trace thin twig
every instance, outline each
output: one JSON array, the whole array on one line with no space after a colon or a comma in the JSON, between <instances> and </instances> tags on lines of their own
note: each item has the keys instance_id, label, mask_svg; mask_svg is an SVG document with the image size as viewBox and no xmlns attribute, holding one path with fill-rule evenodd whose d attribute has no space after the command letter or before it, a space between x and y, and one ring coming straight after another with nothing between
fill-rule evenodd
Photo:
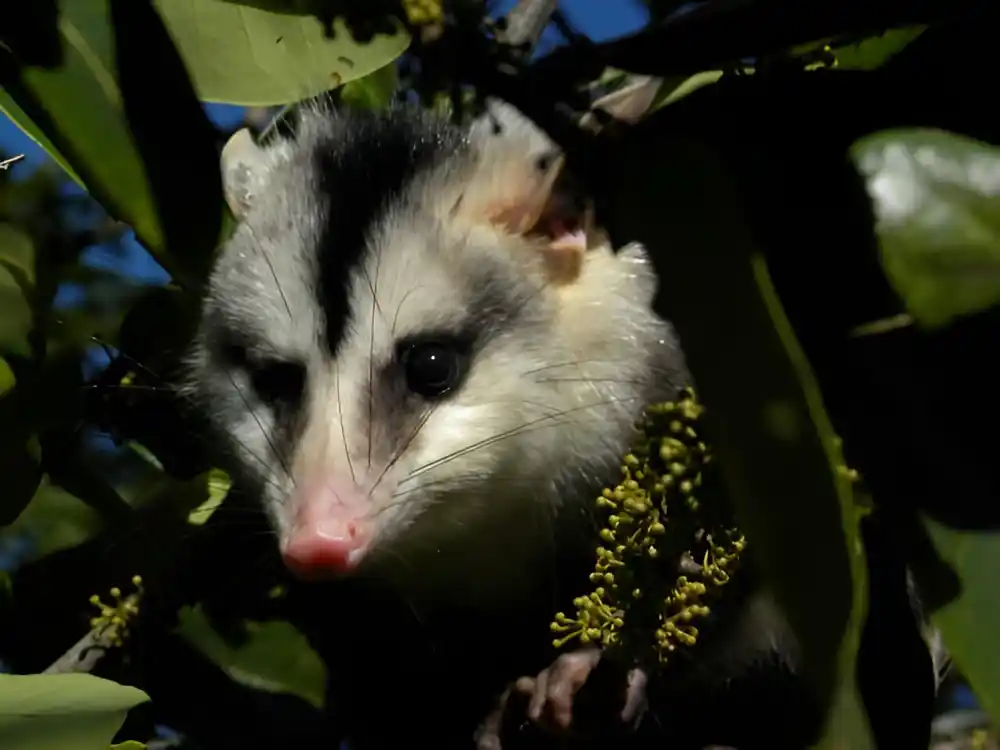
<instances>
[{"instance_id":1,"label":"thin twig","mask_svg":"<svg viewBox=\"0 0 1000 750\"><path fill-rule=\"evenodd\" d=\"M123 598L119 589L113 587L111 594L115 603L112 607L105 604L95 595L90 602L101 609L101 615L91 621L92 629L46 669L43 674L78 673L90 672L107 652L111 648L120 646L128 630L128 623L138 612L138 606L142 593L141 578L136 576L131 580L136 587L136 591Z\"/></svg>"},{"instance_id":2,"label":"thin twig","mask_svg":"<svg viewBox=\"0 0 1000 750\"><path fill-rule=\"evenodd\" d=\"M557 6L557 0L521 0L505 17L506 28L499 36L504 43L517 47L526 46L530 49L534 48Z\"/></svg>"},{"instance_id":3,"label":"thin twig","mask_svg":"<svg viewBox=\"0 0 1000 750\"><path fill-rule=\"evenodd\" d=\"M114 645L113 637L113 627L103 627L89 632L47 668L42 672L46 674L81 673L90 672L110 648Z\"/></svg>"},{"instance_id":4,"label":"thin twig","mask_svg":"<svg viewBox=\"0 0 1000 750\"><path fill-rule=\"evenodd\" d=\"M20 154L0 161L0 170L6 171L9 167L25 158L25 154Z\"/></svg>"}]
</instances>

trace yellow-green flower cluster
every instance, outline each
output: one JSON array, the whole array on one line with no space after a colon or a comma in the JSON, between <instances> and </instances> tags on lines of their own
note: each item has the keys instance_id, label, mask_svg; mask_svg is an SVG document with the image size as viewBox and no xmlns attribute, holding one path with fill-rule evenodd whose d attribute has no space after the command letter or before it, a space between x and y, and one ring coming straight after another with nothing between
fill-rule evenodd
<instances>
[{"instance_id":1,"label":"yellow-green flower cluster","mask_svg":"<svg viewBox=\"0 0 1000 750\"><path fill-rule=\"evenodd\" d=\"M733 526L729 508L719 489L705 479L711 459L707 445L698 437L697 424L703 410L692 389L685 389L678 400L649 407L639 425L639 439L622 463L622 480L614 489L605 489L596 503L607 516L607 526L601 530L595 569L589 578L596 587L590 594L575 599L576 616L558 613L550 628L561 636L553 642L558 648L573 640L624 649L632 661L649 662L650 648L661 665L678 646L693 646L699 634L695 623L709 613L707 599L730 580L746 542Z\"/></svg>"},{"instance_id":2,"label":"yellow-green flower cluster","mask_svg":"<svg viewBox=\"0 0 1000 750\"><path fill-rule=\"evenodd\" d=\"M141 577L137 575L132 578L132 584L136 587L136 591L124 597L120 589L116 587L109 590L113 603L109 605L103 602L97 594L90 596L90 603L100 609L100 615L92 618L90 623L92 631L97 631L109 644L120 647L127 636L129 624L139 613L139 604L143 591Z\"/></svg>"}]
</instances>

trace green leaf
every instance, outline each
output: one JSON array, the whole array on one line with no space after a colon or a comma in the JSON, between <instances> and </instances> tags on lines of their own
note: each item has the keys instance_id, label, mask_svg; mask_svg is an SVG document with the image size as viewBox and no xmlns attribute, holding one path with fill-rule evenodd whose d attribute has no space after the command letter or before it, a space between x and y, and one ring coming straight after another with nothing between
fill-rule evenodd
<instances>
[{"instance_id":1,"label":"green leaf","mask_svg":"<svg viewBox=\"0 0 1000 750\"><path fill-rule=\"evenodd\" d=\"M32 558L37 559L58 551L76 546L84 542L99 531L103 524L99 513L71 494L43 479L27 506L12 524L0 531L0 536L28 536L34 543Z\"/></svg>"},{"instance_id":2,"label":"green leaf","mask_svg":"<svg viewBox=\"0 0 1000 750\"><path fill-rule=\"evenodd\" d=\"M960 596L933 614L932 621L940 630L949 651L963 675L968 679L983 707L995 721L1000 720L1000 650L996 646L996 636L1000 629L1000 601L997 597L997 572L1000 568L1000 532L970 532L955 530L925 517L924 521L939 555L959 576L962 589Z\"/></svg>"},{"instance_id":3,"label":"green leaf","mask_svg":"<svg viewBox=\"0 0 1000 750\"><path fill-rule=\"evenodd\" d=\"M0 224L0 351L28 356L30 352L28 337L33 325L33 317L30 300L33 290L34 268L33 255L33 244L27 236L9 224Z\"/></svg>"},{"instance_id":4,"label":"green leaf","mask_svg":"<svg viewBox=\"0 0 1000 750\"><path fill-rule=\"evenodd\" d=\"M123 102L123 109L156 205L158 220L164 236L164 248L176 270L184 275L178 280L194 287L200 284L208 272L214 250L219 243L225 205L222 192L222 179L218 163L217 130L211 123L197 97L188 72L173 40L151 0L109 0L115 52L115 68ZM152 81L150 69L156 73Z\"/></svg>"},{"instance_id":5,"label":"green leaf","mask_svg":"<svg viewBox=\"0 0 1000 750\"><path fill-rule=\"evenodd\" d=\"M16 385L16 378L14 373L5 359L0 356L0 399Z\"/></svg>"},{"instance_id":6,"label":"green leaf","mask_svg":"<svg viewBox=\"0 0 1000 750\"><path fill-rule=\"evenodd\" d=\"M109 750L147 750L147 745L141 742L130 740L125 742L116 744L110 746Z\"/></svg>"},{"instance_id":7,"label":"green leaf","mask_svg":"<svg viewBox=\"0 0 1000 750\"><path fill-rule=\"evenodd\" d=\"M821 698L829 701L827 748L849 732L851 750L871 747L870 733L855 690L855 662L864 615L866 568L859 536L859 515L848 483L837 468L844 462L818 387L773 286L757 239L745 222L746 208L736 182L717 150L696 139L664 135L665 112L638 126L620 147L606 192L616 242L638 241L652 251L660 282L656 310L675 325L706 411L705 423L754 558L800 639L806 676L812 678ZM726 300L717 305L706 315L706 300ZM733 363L748 363L734 378Z\"/></svg>"},{"instance_id":8,"label":"green leaf","mask_svg":"<svg viewBox=\"0 0 1000 750\"><path fill-rule=\"evenodd\" d=\"M156 5L180 50L202 100L256 106L283 104L313 96L369 74L398 57L409 45L409 37L398 23L394 34L378 34L366 43L356 42L341 19L334 21L334 36L328 39L320 21L310 16L300 16L216 0L156 0Z\"/></svg>"},{"instance_id":9,"label":"green leaf","mask_svg":"<svg viewBox=\"0 0 1000 750\"><path fill-rule=\"evenodd\" d=\"M258 689L297 695L320 709L324 706L325 667L302 634L289 623L281 621L259 622L246 621L247 639L242 645L230 646L213 628L199 607L186 607L180 610L177 632L238 682Z\"/></svg>"},{"instance_id":10,"label":"green leaf","mask_svg":"<svg viewBox=\"0 0 1000 750\"><path fill-rule=\"evenodd\" d=\"M917 38L926 29L925 25L889 30L881 35L862 40L854 44L837 47L833 49L837 67L847 69L871 70L879 67Z\"/></svg>"},{"instance_id":11,"label":"green leaf","mask_svg":"<svg viewBox=\"0 0 1000 750\"><path fill-rule=\"evenodd\" d=\"M129 446L142 457L148 456L155 464L149 466L150 471L145 477L122 487L121 492L124 499L135 509L148 509L161 508L168 511L171 517L185 519L193 525L199 525L207 520L207 516L220 505L228 491L228 477L221 471L212 469L187 480L176 479L156 468L157 461L144 446L131 442Z\"/></svg>"},{"instance_id":12,"label":"green leaf","mask_svg":"<svg viewBox=\"0 0 1000 750\"><path fill-rule=\"evenodd\" d=\"M168 271L176 273L175 263L164 253L164 235L149 184L122 109L121 93L115 76L114 53L107 0L64 4L58 24L67 59L59 69L25 67L0 90L0 110L36 141L105 207L110 214L132 226L141 242ZM191 74L198 95L204 100L259 105L289 102L317 94L381 68L404 51L410 41L399 25L395 34L379 34L364 44L354 41L341 21L335 22L335 38L327 38L319 20L226 3L222 0L158 0L156 5ZM10 304L0 297L0 306Z\"/></svg>"},{"instance_id":13,"label":"green leaf","mask_svg":"<svg viewBox=\"0 0 1000 750\"><path fill-rule=\"evenodd\" d=\"M678 101L703 87L716 82L722 77L724 71L718 70L704 71L688 76L676 76L665 78L662 82L658 91L649 109L650 112Z\"/></svg>"},{"instance_id":14,"label":"green leaf","mask_svg":"<svg viewBox=\"0 0 1000 750\"><path fill-rule=\"evenodd\" d=\"M7 269L27 296L35 284L35 259L34 244L29 236L11 224L0 223L0 265Z\"/></svg>"},{"instance_id":15,"label":"green leaf","mask_svg":"<svg viewBox=\"0 0 1000 750\"><path fill-rule=\"evenodd\" d=\"M5 359L0 358L0 481L4 489L0 496L0 527L10 524L21 515L37 490L42 478L37 440L32 440L32 426L28 414L29 402L23 387L16 387L16 376Z\"/></svg>"},{"instance_id":16,"label":"green leaf","mask_svg":"<svg viewBox=\"0 0 1000 750\"><path fill-rule=\"evenodd\" d=\"M148 696L138 689L86 674L18 675L0 674L0 746L20 750L106 750L131 708L149 700Z\"/></svg>"},{"instance_id":17,"label":"green leaf","mask_svg":"<svg viewBox=\"0 0 1000 750\"><path fill-rule=\"evenodd\" d=\"M162 264L163 238L151 192L121 108L121 97L115 77L114 56L107 0L62 3L59 25L65 56L64 65L54 70L24 66L18 75L11 76L0 93L0 107L25 133L34 138L96 198L110 214L132 226L141 241Z\"/></svg>"},{"instance_id":18,"label":"green leaf","mask_svg":"<svg viewBox=\"0 0 1000 750\"><path fill-rule=\"evenodd\" d=\"M918 323L931 329L945 325L954 318L986 309L1000 302L1000 150L966 137L930 129L903 129L881 132L860 140L851 148L854 162L864 177L873 208L882 264L888 279Z\"/></svg>"},{"instance_id":19,"label":"green leaf","mask_svg":"<svg viewBox=\"0 0 1000 750\"><path fill-rule=\"evenodd\" d=\"M0 351L25 355L29 354L27 339L32 327L32 313L30 305L12 274L5 268L0 265Z\"/></svg>"},{"instance_id":20,"label":"green leaf","mask_svg":"<svg viewBox=\"0 0 1000 750\"><path fill-rule=\"evenodd\" d=\"M191 512L188 517L188 522L193 525L202 525L207 522L214 512L226 498L231 487L231 479L223 470L213 469L207 473L206 483L208 494L207 499Z\"/></svg>"},{"instance_id":21,"label":"green leaf","mask_svg":"<svg viewBox=\"0 0 1000 750\"><path fill-rule=\"evenodd\" d=\"M4 489L3 498L0 504L0 526L7 526L24 514L40 485L43 476L39 463L25 446L17 452L0 455L0 475Z\"/></svg>"},{"instance_id":22,"label":"green leaf","mask_svg":"<svg viewBox=\"0 0 1000 750\"><path fill-rule=\"evenodd\" d=\"M73 180L82 187L86 187L83 180L74 170L67 160L43 131L38 127L9 94L0 87L0 110L30 138L42 148L68 175Z\"/></svg>"},{"instance_id":23,"label":"green leaf","mask_svg":"<svg viewBox=\"0 0 1000 750\"><path fill-rule=\"evenodd\" d=\"M341 100L354 107L376 110L387 107L391 102L392 98L398 87L398 80L397 67L393 62L366 76L347 83L341 90Z\"/></svg>"}]
</instances>

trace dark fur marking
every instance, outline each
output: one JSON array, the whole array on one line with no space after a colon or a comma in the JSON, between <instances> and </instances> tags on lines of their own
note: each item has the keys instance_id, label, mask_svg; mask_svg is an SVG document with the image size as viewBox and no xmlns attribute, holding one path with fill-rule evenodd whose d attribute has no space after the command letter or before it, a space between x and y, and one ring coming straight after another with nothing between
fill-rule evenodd
<instances>
[{"instance_id":1,"label":"dark fur marking","mask_svg":"<svg viewBox=\"0 0 1000 750\"><path fill-rule=\"evenodd\" d=\"M316 145L315 155L319 177L319 189L329 204L318 250L320 267L318 288L319 304L326 314L325 344L331 354L335 355L344 334L350 312L347 294L351 268L355 268L364 256L370 233L384 213L417 175L457 150L462 142L458 131L427 116L415 116L400 106L383 113L359 112L345 113L335 120L331 133Z\"/></svg>"}]
</instances>

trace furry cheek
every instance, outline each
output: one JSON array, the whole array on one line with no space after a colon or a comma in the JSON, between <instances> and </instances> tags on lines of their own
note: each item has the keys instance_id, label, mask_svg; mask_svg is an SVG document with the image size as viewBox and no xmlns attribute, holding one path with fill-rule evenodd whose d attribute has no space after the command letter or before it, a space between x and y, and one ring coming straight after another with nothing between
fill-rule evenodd
<instances>
[{"instance_id":1,"label":"furry cheek","mask_svg":"<svg viewBox=\"0 0 1000 750\"><path fill-rule=\"evenodd\" d=\"M496 448L490 443L507 429L506 422L496 408L480 404L464 404L453 402L435 405L431 414L421 431L424 435L433 435L433 440L417 438L414 442L412 454L407 461L409 472L400 485L412 482L420 484L449 479L461 480L491 473L496 467Z\"/></svg>"}]
</instances>

